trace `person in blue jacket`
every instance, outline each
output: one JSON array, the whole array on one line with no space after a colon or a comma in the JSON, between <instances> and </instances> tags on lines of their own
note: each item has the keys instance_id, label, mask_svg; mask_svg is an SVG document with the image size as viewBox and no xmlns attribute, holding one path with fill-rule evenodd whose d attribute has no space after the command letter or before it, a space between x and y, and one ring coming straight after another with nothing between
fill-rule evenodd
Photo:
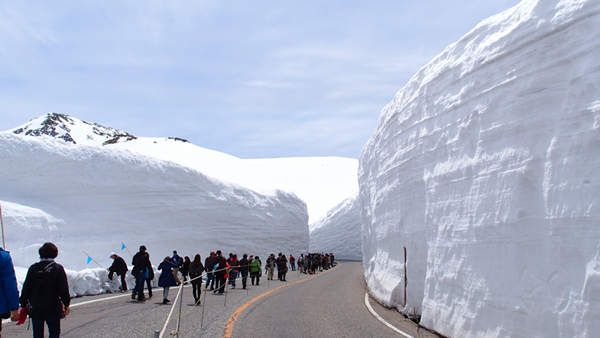
<instances>
[{"instance_id":1,"label":"person in blue jacket","mask_svg":"<svg viewBox=\"0 0 600 338\"><path fill-rule=\"evenodd\" d=\"M17 321L20 315L19 308L19 293L14 268L10 254L6 251L0 248L0 285L1 289L0 296L0 312L3 318L11 318L12 321ZM2 328L2 323L0 319L0 333Z\"/></svg>"},{"instance_id":2,"label":"person in blue jacket","mask_svg":"<svg viewBox=\"0 0 600 338\"><path fill-rule=\"evenodd\" d=\"M171 257L167 256L163 261L158 267L158 270L162 270L161 274L159 277L158 286L163 288L163 304L167 304L171 300L167 299L169 292L170 287L178 285L175 279L172 269L178 267L179 265L172 261Z\"/></svg>"}]
</instances>

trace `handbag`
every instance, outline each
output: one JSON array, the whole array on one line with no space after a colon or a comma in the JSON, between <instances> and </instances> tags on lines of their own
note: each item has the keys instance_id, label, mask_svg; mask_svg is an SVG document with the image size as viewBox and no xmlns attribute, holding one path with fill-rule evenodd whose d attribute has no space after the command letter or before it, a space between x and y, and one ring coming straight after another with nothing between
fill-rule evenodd
<instances>
[{"instance_id":1,"label":"handbag","mask_svg":"<svg viewBox=\"0 0 600 338\"><path fill-rule=\"evenodd\" d=\"M60 319L64 319L66 318L66 314L63 303L62 304L62 300L60 303L61 307L60 312Z\"/></svg>"}]
</instances>

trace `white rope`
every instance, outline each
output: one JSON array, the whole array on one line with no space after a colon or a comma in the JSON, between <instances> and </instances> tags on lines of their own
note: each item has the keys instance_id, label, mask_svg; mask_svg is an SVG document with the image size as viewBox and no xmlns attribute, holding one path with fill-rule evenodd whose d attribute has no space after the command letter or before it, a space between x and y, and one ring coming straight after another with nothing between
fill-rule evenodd
<instances>
[{"instance_id":1,"label":"white rope","mask_svg":"<svg viewBox=\"0 0 600 338\"><path fill-rule=\"evenodd\" d=\"M165 332L167 326L169 322L172 315L173 311L175 308L175 306L172 306L166 321L161 331L160 332L159 338L162 338ZM181 283L179 289L179 291L175 300L173 303L174 304L176 303L179 298L182 294L183 287L183 283Z\"/></svg>"}]
</instances>

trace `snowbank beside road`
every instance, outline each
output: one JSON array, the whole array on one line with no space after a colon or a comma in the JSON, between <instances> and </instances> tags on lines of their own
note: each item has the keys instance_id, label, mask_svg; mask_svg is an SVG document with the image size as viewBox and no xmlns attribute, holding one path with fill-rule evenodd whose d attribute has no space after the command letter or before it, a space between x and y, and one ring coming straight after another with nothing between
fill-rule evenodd
<instances>
[{"instance_id":1,"label":"snowbank beside road","mask_svg":"<svg viewBox=\"0 0 600 338\"><path fill-rule=\"evenodd\" d=\"M371 293L385 303L406 312L422 311L422 325L451 337L589 337L600 331L599 288L600 196L600 86L600 1L526 0L510 10L484 21L420 70L383 110L376 131L361 153L359 172L361 215L363 220L365 276Z\"/></svg>"},{"instance_id":2,"label":"snowbank beside road","mask_svg":"<svg viewBox=\"0 0 600 338\"><path fill-rule=\"evenodd\" d=\"M273 191L281 190L293 193L306 203L310 222L313 222L323 216L330 209L346 198L359 192L356 176L359 160L349 158L331 157L280 158L266 159L242 159L220 152L200 147L180 138L172 137L137 137L124 131L84 121L64 114L54 113L47 113L7 132L29 137L50 137L65 143L111 149L125 149L147 156L176 163L222 181L235 183L263 194L271 195Z\"/></svg>"},{"instance_id":3,"label":"snowbank beside road","mask_svg":"<svg viewBox=\"0 0 600 338\"><path fill-rule=\"evenodd\" d=\"M308 248L308 216L305 203L291 193L276 191L271 195L263 195L238 185L225 183L178 164L138 154L131 151L65 143L46 136L36 138L0 132L0 189L2 196L7 248L11 253L15 266L27 267L38 259L37 249L46 241L53 241L59 248L59 262L68 269L79 270L88 267L85 252L107 268L113 261L107 257L111 251L120 252L123 241L134 254L140 245L146 245L155 266L174 250L191 257L199 252L203 258L212 250L222 249L225 254L230 252L264 255L273 252L306 252ZM127 261L132 258L122 255Z\"/></svg>"}]
</instances>

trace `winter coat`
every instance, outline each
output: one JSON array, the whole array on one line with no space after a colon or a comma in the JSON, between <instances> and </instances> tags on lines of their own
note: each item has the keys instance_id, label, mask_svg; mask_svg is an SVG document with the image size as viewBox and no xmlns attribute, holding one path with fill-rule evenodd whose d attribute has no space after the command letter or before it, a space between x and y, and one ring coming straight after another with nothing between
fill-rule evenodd
<instances>
[{"instance_id":1,"label":"winter coat","mask_svg":"<svg viewBox=\"0 0 600 338\"><path fill-rule=\"evenodd\" d=\"M216 262L215 265L217 265L217 270L219 270L215 272L215 275L226 275L227 273L227 269L228 264L226 260L223 256L217 256L215 262Z\"/></svg>"},{"instance_id":2,"label":"winter coat","mask_svg":"<svg viewBox=\"0 0 600 338\"><path fill-rule=\"evenodd\" d=\"M242 258L239 262L239 270L242 274L243 276L248 274L249 268L249 262L247 258Z\"/></svg>"},{"instance_id":3,"label":"winter coat","mask_svg":"<svg viewBox=\"0 0 600 338\"><path fill-rule=\"evenodd\" d=\"M287 272L288 268L287 267L287 260L285 259L286 258L280 257L276 260L277 266L278 273L279 272Z\"/></svg>"},{"instance_id":4,"label":"winter coat","mask_svg":"<svg viewBox=\"0 0 600 338\"><path fill-rule=\"evenodd\" d=\"M189 267L189 275L191 279L193 279L201 276L205 268L204 267L200 262L198 266L197 266L192 263L191 263ZM191 283L194 284L202 284L202 278L197 278L199 279L192 280Z\"/></svg>"},{"instance_id":5,"label":"winter coat","mask_svg":"<svg viewBox=\"0 0 600 338\"><path fill-rule=\"evenodd\" d=\"M231 267L233 271L239 271L240 261L236 259L231 259L230 264Z\"/></svg>"},{"instance_id":6,"label":"winter coat","mask_svg":"<svg viewBox=\"0 0 600 338\"><path fill-rule=\"evenodd\" d=\"M17 283L14 268L11 257L9 253L0 248L0 279L1 287L0 294L0 314L3 314L13 310L17 310L19 307L19 292L17 288Z\"/></svg>"},{"instance_id":7,"label":"winter coat","mask_svg":"<svg viewBox=\"0 0 600 338\"><path fill-rule=\"evenodd\" d=\"M204 266L207 273L212 273L213 270L215 265L216 265L216 261L215 256L210 256L205 259L205 263Z\"/></svg>"},{"instance_id":8,"label":"winter coat","mask_svg":"<svg viewBox=\"0 0 600 338\"><path fill-rule=\"evenodd\" d=\"M256 259L255 259L250 262L250 271L251 275L258 275L261 273L262 269L260 261Z\"/></svg>"},{"instance_id":9,"label":"winter coat","mask_svg":"<svg viewBox=\"0 0 600 338\"><path fill-rule=\"evenodd\" d=\"M123 258L119 257L121 256L116 256L116 257L113 261L112 265L109 268L109 272L111 272L115 273L120 276L124 274L128 271L128 268L126 263Z\"/></svg>"},{"instance_id":10,"label":"winter coat","mask_svg":"<svg viewBox=\"0 0 600 338\"><path fill-rule=\"evenodd\" d=\"M179 255L175 254L171 257L171 263L176 264L174 265L178 265L174 267L176 268L178 268L183 264L182 259Z\"/></svg>"},{"instance_id":11,"label":"winter coat","mask_svg":"<svg viewBox=\"0 0 600 338\"><path fill-rule=\"evenodd\" d=\"M41 261L30 266L25 279L21 293L20 302L22 307L30 306L29 313L30 317L41 317L58 314L61 309L61 301L65 308L70 305L70 297L67 277L63 267L59 264L52 261Z\"/></svg>"},{"instance_id":12,"label":"winter coat","mask_svg":"<svg viewBox=\"0 0 600 338\"><path fill-rule=\"evenodd\" d=\"M187 276L189 271L190 263L192 263L188 260L189 261L184 261L183 265L181 267L180 272L181 272L183 276Z\"/></svg>"},{"instance_id":13,"label":"winter coat","mask_svg":"<svg viewBox=\"0 0 600 338\"><path fill-rule=\"evenodd\" d=\"M162 272L160 276L159 277L158 286L161 287L168 287L175 286L178 284L177 283L173 274L173 272L172 268L174 268L178 267L178 264L171 262L167 262L163 261L158 267L158 270L162 270Z\"/></svg>"},{"instance_id":14,"label":"winter coat","mask_svg":"<svg viewBox=\"0 0 600 338\"><path fill-rule=\"evenodd\" d=\"M148 254L145 252L138 252L133 256L132 263L133 267L131 273L133 276L137 277L140 272L145 273L147 268L150 272L152 269L152 267L150 263Z\"/></svg>"}]
</instances>

